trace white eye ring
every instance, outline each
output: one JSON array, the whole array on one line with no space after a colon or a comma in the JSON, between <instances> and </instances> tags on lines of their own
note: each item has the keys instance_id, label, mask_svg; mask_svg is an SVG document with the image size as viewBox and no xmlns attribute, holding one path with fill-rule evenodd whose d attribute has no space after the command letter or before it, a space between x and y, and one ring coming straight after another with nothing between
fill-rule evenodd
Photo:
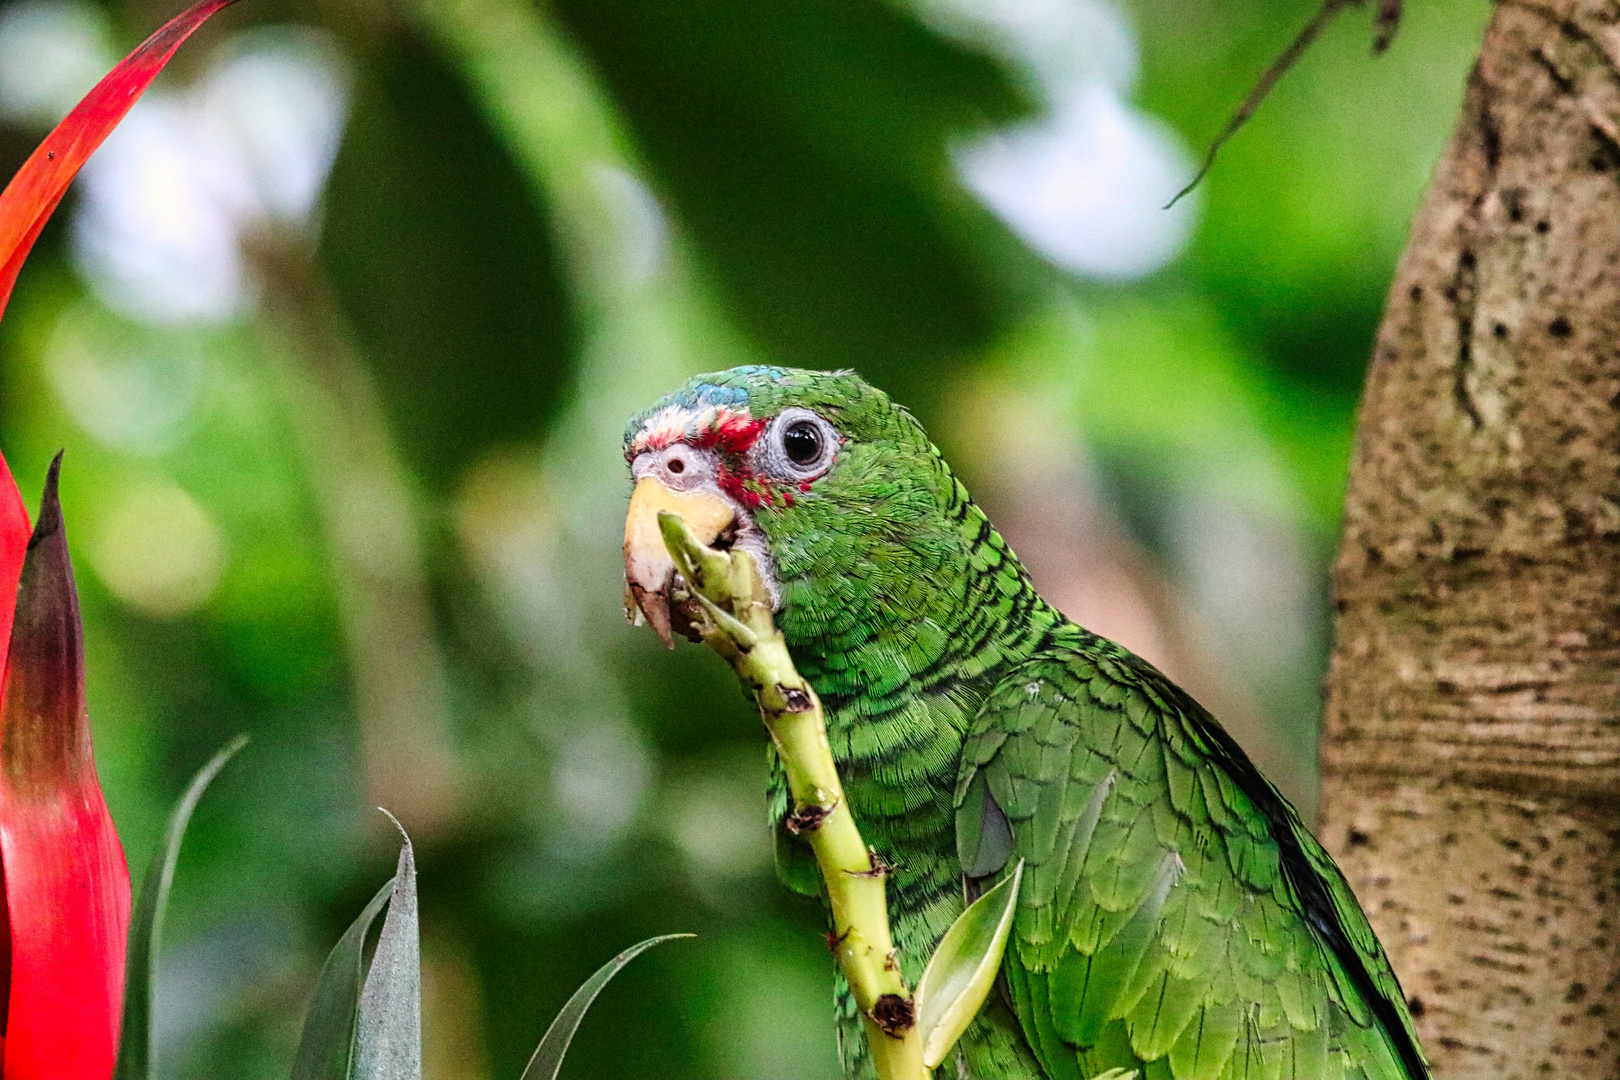
<instances>
[{"instance_id":1,"label":"white eye ring","mask_svg":"<svg viewBox=\"0 0 1620 1080\"><path fill-rule=\"evenodd\" d=\"M832 464L842 440L832 425L811 410L792 406L778 415L759 444L762 470L771 475L796 482L811 480L825 473Z\"/></svg>"}]
</instances>

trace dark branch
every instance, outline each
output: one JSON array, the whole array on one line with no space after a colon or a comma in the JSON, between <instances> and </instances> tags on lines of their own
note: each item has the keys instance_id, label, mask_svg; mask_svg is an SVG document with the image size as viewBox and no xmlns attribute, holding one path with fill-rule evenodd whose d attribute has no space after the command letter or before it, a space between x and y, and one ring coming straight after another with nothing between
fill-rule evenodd
<instances>
[{"instance_id":1,"label":"dark branch","mask_svg":"<svg viewBox=\"0 0 1620 1080\"><path fill-rule=\"evenodd\" d=\"M1199 169L1193 179L1166 204L1167 210L1195 188L1209 172L1220 150L1247 122L1283 76L1293 67L1337 14L1346 7L1360 4L1363 0L1324 0L1323 5L1283 52L1268 67L1210 145ZM1401 0L1381 0L1377 23L1374 52L1382 51L1392 37L1400 16Z\"/></svg>"},{"instance_id":2,"label":"dark branch","mask_svg":"<svg viewBox=\"0 0 1620 1080\"><path fill-rule=\"evenodd\" d=\"M1380 0L1378 12L1374 22L1374 35L1373 51L1374 55L1382 54L1392 42L1398 29L1402 17L1403 9L1402 0Z\"/></svg>"}]
</instances>

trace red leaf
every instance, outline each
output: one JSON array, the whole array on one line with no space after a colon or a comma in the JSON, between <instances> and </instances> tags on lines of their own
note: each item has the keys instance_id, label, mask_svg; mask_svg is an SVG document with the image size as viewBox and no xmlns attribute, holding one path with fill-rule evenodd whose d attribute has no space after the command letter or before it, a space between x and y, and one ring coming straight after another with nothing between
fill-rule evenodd
<instances>
[{"instance_id":1,"label":"red leaf","mask_svg":"<svg viewBox=\"0 0 1620 1080\"><path fill-rule=\"evenodd\" d=\"M0 643L0 673L4 669L13 627L20 574L25 560L30 531L26 509L5 459L0 455ZM3 877L0 873L0 1004L9 999L11 963L11 932ZM6 1012L0 1008L0 1064L4 1059L4 1036L6 1032ZM0 1065L0 1078L5 1074Z\"/></svg>"},{"instance_id":2,"label":"red leaf","mask_svg":"<svg viewBox=\"0 0 1620 1080\"><path fill-rule=\"evenodd\" d=\"M113 1068L119 1032L130 894L127 866L97 779L85 701L82 636L78 603L57 494L59 455L48 474L38 522L27 547L0 701L0 860L11 933L10 990L4 1048L4 1080L107 1080Z\"/></svg>"},{"instance_id":3,"label":"red leaf","mask_svg":"<svg viewBox=\"0 0 1620 1080\"><path fill-rule=\"evenodd\" d=\"M77 172L138 99L185 40L209 17L235 0L203 0L164 25L102 79L36 149L0 196L0 314L3 312L25 258Z\"/></svg>"},{"instance_id":4,"label":"red leaf","mask_svg":"<svg viewBox=\"0 0 1620 1080\"><path fill-rule=\"evenodd\" d=\"M31 530L25 505L4 457L0 455L0 644L0 672L4 669L6 651L12 632L19 578L22 570ZM0 1022L0 1034L3 1034L3 1022Z\"/></svg>"}]
</instances>

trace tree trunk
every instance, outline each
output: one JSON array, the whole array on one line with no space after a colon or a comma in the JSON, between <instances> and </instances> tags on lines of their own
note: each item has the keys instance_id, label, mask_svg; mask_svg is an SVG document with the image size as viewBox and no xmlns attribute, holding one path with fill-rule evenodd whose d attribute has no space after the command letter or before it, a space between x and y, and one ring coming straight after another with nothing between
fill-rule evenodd
<instances>
[{"instance_id":1,"label":"tree trunk","mask_svg":"<svg viewBox=\"0 0 1620 1080\"><path fill-rule=\"evenodd\" d=\"M1614 0L1500 2L1468 86L1464 113L1420 210L1388 300L1363 401L1335 581L1338 641L1327 680L1323 832L1393 957L1436 1072L1447 1079L1615 1078L1620 1066L1620 652L1620 24Z\"/></svg>"}]
</instances>

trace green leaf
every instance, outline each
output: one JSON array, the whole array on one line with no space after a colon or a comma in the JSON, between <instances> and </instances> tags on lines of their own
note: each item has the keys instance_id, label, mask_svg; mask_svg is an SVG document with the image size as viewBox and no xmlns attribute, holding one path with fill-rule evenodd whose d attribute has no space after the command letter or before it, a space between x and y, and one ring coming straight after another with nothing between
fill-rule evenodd
<instances>
[{"instance_id":1,"label":"green leaf","mask_svg":"<svg viewBox=\"0 0 1620 1080\"><path fill-rule=\"evenodd\" d=\"M1022 859L1011 875L977 899L952 925L933 954L921 979L916 998L925 1067L932 1069L939 1065L979 1011L994 982L1011 929L1023 867Z\"/></svg>"},{"instance_id":2,"label":"green leaf","mask_svg":"<svg viewBox=\"0 0 1620 1080\"><path fill-rule=\"evenodd\" d=\"M355 1052L348 1080L421 1080L421 982L416 883L413 849L401 826L403 840L387 913L360 997L356 1027Z\"/></svg>"},{"instance_id":3,"label":"green leaf","mask_svg":"<svg viewBox=\"0 0 1620 1080\"><path fill-rule=\"evenodd\" d=\"M378 892L334 947L323 965L308 1012L291 1075L291 1080L348 1080L355 1047L358 1005L362 987L365 938L380 912L391 896L394 882L390 880Z\"/></svg>"},{"instance_id":4,"label":"green leaf","mask_svg":"<svg viewBox=\"0 0 1620 1080\"><path fill-rule=\"evenodd\" d=\"M627 949L597 970L572 996L557 1015L548 1029L519 1080L555 1080L565 1054L585 1014L597 996L613 976L639 954L656 945L673 939L694 936L690 934L672 934L649 939Z\"/></svg>"},{"instance_id":5,"label":"green leaf","mask_svg":"<svg viewBox=\"0 0 1620 1080\"><path fill-rule=\"evenodd\" d=\"M197 772L171 814L167 829L149 867L129 925L125 989L120 1043L113 1074L114 1080L150 1080L152 990L155 980L155 964L164 913L184 833L194 810L205 790L225 765L248 741L246 734L233 739Z\"/></svg>"}]
</instances>

